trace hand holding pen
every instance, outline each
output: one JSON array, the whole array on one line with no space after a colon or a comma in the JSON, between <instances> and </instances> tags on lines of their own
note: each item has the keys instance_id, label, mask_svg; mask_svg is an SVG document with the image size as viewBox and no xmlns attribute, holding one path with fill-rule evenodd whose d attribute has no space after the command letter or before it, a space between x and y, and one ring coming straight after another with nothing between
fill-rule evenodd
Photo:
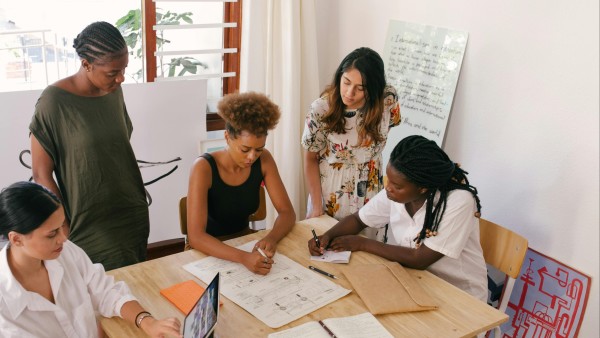
<instances>
[{"instance_id":1,"label":"hand holding pen","mask_svg":"<svg viewBox=\"0 0 600 338\"><path fill-rule=\"evenodd\" d=\"M247 269L255 273L263 275L267 274L271 271L272 265L275 262L272 258L272 254L265 252L261 247L257 246L252 252L245 253L241 262Z\"/></svg>"},{"instance_id":2,"label":"hand holding pen","mask_svg":"<svg viewBox=\"0 0 600 338\"><path fill-rule=\"evenodd\" d=\"M319 236L318 237L314 229L311 229L313 236L313 238L308 241L308 246L310 254L315 256L319 256L323 254L329 242L329 238L325 235Z\"/></svg>"}]
</instances>

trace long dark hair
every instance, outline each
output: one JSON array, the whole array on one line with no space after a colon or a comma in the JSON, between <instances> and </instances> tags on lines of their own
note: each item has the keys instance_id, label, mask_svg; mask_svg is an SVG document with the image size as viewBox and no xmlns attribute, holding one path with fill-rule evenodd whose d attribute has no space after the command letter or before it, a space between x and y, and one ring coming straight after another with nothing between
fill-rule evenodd
<instances>
[{"instance_id":1,"label":"long dark hair","mask_svg":"<svg viewBox=\"0 0 600 338\"><path fill-rule=\"evenodd\" d=\"M340 83L343 73L351 69L356 69L360 72L365 90L365 106L361 109L364 113L362 125L358 127L359 143L368 138L377 143L383 141L383 137L379 129L383 114L384 104L383 97L386 84L383 60L378 53L367 47L362 47L356 49L346 56L342 61L335 72L331 84L326 88L322 94L328 97L329 110L322 119L327 129L339 134L346 134L346 120L344 116L345 107L341 98L340 87Z\"/></svg>"},{"instance_id":2,"label":"long dark hair","mask_svg":"<svg viewBox=\"0 0 600 338\"><path fill-rule=\"evenodd\" d=\"M458 163L454 163L442 149L433 141L421 136L416 135L406 137L397 144L390 155L390 165L399 172L403 173L409 181L420 187L428 189L426 204L426 214L422 230L415 240L418 245L426 238L428 233L435 235L446 208L448 193L456 189L467 190L474 196L477 206L476 218L480 216L481 206L476 188L470 184L467 178L467 172L460 168ZM434 207L434 200L436 191L440 191L440 198Z\"/></svg>"},{"instance_id":3,"label":"long dark hair","mask_svg":"<svg viewBox=\"0 0 600 338\"><path fill-rule=\"evenodd\" d=\"M24 182L17 182L7 187L0 192L0 235L7 237L9 232L14 231L21 234L26 234L30 233L36 229L45 221L60 207L61 203L59 199L51 192L44 187L36 183L23 181Z\"/></svg>"}]
</instances>

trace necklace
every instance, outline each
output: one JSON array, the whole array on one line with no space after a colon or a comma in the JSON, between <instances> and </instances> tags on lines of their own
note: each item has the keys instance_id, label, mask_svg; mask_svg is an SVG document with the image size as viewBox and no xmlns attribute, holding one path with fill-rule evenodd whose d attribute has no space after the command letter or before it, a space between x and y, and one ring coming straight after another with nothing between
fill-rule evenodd
<instances>
[{"instance_id":1,"label":"necklace","mask_svg":"<svg viewBox=\"0 0 600 338\"><path fill-rule=\"evenodd\" d=\"M356 115L357 111L358 110L346 110L344 113L344 117L349 118L354 117Z\"/></svg>"}]
</instances>

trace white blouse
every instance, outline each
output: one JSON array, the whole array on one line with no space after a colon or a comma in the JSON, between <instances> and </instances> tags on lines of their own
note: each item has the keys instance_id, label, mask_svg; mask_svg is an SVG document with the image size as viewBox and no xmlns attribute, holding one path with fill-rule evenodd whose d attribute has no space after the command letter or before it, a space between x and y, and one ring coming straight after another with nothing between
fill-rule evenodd
<instances>
[{"instance_id":1,"label":"white blouse","mask_svg":"<svg viewBox=\"0 0 600 338\"><path fill-rule=\"evenodd\" d=\"M487 300L487 270L480 242L478 218L473 215L477 211L474 198L470 192L456 189L448 193L446 209L438 228L436 236L426 238L423 243L430 249L441 253L445 256L429 266L427 270L484 302ZM370 227L380 228L389 223L388 244L406 247L415 248L414 238L419 234L423 226L426 210L426 203L411 217L406 210L404 204L392 201L387 198L386 191L382 190L359 211L359 216L362 222ZM438 191L434 199L434 205L438 201L440 194Z\"/></svg>"},{"instance_id":2,"label":"white blouse","mask_svg":"<svg viewBox=\"0 0 600 338\"><path fill-rule=\"evenodd\" d=\"M83 250L70 241L66 241L58 259L44 261L48 274L55 301L55 305L39 294L25 290L15 278L8 265L7 256L8 244L0 252L0 328L1 336L6 338L13 337L58 337L81 338L98 337L98 332L95 311L105 317L120 316L120 310L124 303L135 299L124 282L115 282L113 277L106 275L102 264L93 264Z\"/></svg>"}]
</instances>

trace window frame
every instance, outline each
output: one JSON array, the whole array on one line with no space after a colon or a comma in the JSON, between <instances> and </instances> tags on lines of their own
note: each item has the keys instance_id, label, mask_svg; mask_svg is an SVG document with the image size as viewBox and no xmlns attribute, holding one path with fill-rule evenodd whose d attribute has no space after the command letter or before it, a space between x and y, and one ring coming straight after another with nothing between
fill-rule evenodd
<instances>
[{"instance_id":1,"label":"window frame","mask_svg":"<svg viewBox=\"0 0 600 338\"><path fill-rule=\"evenodd\" d=\"M224 35L223 48L237 48L237 53L227 53L223 55L223 72L235 72L235 76L222 78L223 95L234 93L239 90L239 80L241 45L242 9L242 0L237 0L237 2L224 2L224 22L234 22L238 25L233 28L224 28ZM156 32L153 28L156 24L156 3L152 0L143 0L142 6L143 20L143 30L144 52L145 56L144 65L145 71L144 71L146 82L154 82L157 76L157 66L155 54L156 50ZM207 131L221 130L225 129L225 121L215 112L210 112L206 114Z\"/></svg>"}]
</instances>

